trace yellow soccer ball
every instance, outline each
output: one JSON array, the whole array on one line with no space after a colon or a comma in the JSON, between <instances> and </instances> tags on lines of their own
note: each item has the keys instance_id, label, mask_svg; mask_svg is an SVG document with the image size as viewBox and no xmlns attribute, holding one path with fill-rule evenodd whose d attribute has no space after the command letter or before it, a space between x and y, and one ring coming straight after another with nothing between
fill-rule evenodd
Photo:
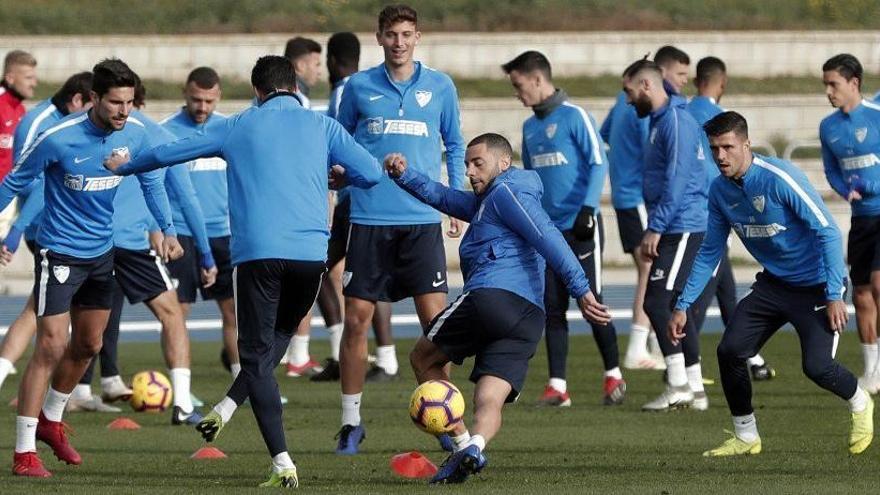
<instances>
[{"instance_id":1,"label":"yellow soccer ball","mask_svg":"<svg viewBox=\"0 0 880 495\"><path fill-rule=\"evenodd\" d=\"M135 411L142 412L151 412L156 413L164 411L172 404L172 387L168 378L160 372L156 371L143 371L134 375L132 382L132 395L130 401L131 406Z\"/></svg>"},{"instance_id":2,"label":"yellow soccer ball","mask_svg":"<svg viewBox=\"0 0 880 495\"><path fill-rule=\"evenodd\" d=\"M436 435L449 432L462 421L465 410L465 401L459 389L451 383L443 380L431 380L419 385L412 394L410 401L409 412L413 423L425 432Z\"/></svg>"}]
</instances>

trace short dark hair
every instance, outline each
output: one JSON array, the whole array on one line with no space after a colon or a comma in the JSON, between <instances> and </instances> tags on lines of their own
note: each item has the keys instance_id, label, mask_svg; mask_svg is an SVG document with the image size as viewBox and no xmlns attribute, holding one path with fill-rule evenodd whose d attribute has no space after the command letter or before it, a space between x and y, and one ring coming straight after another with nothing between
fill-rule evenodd
<instances>
[{"instance_id":1,"label":"short dark hair","mask_svg":"<svg viewBox=\"0 0 880 495\"><path fill-rule=\"evenodd\" d=\"M322 51L321 45L314 40L298 36L289 40L288 41L285 48L284 57L285 57L292 62L306 55L313 53L321 53Z\"/></svg>"},{"instance_id":2,"label":"short dark hair","mask_svg":"<svg viewBox=\"0 0 880 495\"><path fill-rule=\"evenodd\" d=\"M129 68L127 64L121 60L116 58L109 58L101 61L93 67L92 91L96 93L99 98L104 96L111 88L122 87L127 87L136 88L139 81L137 74Z\"/></svg>"},{"instance_id":3,"label":"short dark hair","mask_svg":"<svg viewBox=\"0 0 880 495\"><path fill-rule=\"evenodd\" d=\"M501 66L505 73L509 74L513 71L524 73L530 73L536 71L540 71L548 80L552 80L552 72L549 60L540 52L531 50L522 53L510 61Z\"/></svg>"},{"instance_id":4,"label":"short dark hair","mask_svg":"<svg viewBox=\"0 0 880 495\"><path fill-rule=\"evenodd\" d=\"M277 90L284 90L293 91L296 87L296 73L292 63L287 58L275 55L266 55L258 59L252 70L251 77L251 84L258 90L263 93L267 94Z\"/></svg>"},{"instance_id":5,"label":"short dark hair","mask_svg":"<svg viewBox=\"0 0 880 495\"><path fill-rule=\"evenodd\" d=\"M824 63L822 68L823 72L828 71L836 71L849 82L853 77L858 78L859 87L860 89L863 78L863 68L859 60L854 56L847 53L834 55Z\"/></svg>"},{"instance_id":6,"label":"short dark hair","mask_svg":"<svg viewBox=\"0 0 880 495\"><path fill-rule=\"evenodd\" d=\"M53 95L52 100L58 104L65 104L70 103L77 94L81 95L84 100L88 100L89 93L92 89L92 81L93 77L91 72L86 72L75 73L67 79L62 87Z\"/></svg>"},{"instance_id":7,"label":"short dark hair","mask_svg":"<svg viewBox=\"0 0 880 495\"><path fill-rule=\"evenodd\" d=\"M646 58L635 61L624 70L622 77L626 79L631 79L639 73L646 70L656 73L657 77L662 77L662 72L658 64Z\"/></svg>"},{"instance_id":8,"label":"short dark hair","mask_svg":"<svg viewBox=\"0 0 880 495\"><path fill-rule=\"evenodd\" d=\"M211 89L216 86L220 86L220 77L214 69L210 67L202 66L204 67L197 67L190 72L185 83L187 85L192 82L198 87L202 89Z\"/></svg>"},{"instance_id":9,"label":"short dark hair","mask_svg":"<svg viewBox=\"0 0 880 495\"><path fill-rule=\"evenodd\" d=\"M717 115L708 121L702 126L707 136L713 137L722 135L729 132L733 132L737 135L744 138L748 138L748 125L746 119L739 113L732 111L726 111Z\"/></svg>"},{"instance_id":10,"label":"short dark hair","mask_svg":"<svg viewBox=\"0 0 880 495\"><path fill-rule=\"evenodd\" d=\"M696 68L696 82L707 82L726 74L726 66L722 60L713 56L708 56L698 61Z\"/></svg>"},{"instance_id":11,"label":"short dark hair","mask_svg":"<svg viewBox=\"0 0 880 495\"><path fill-rule=\"evenodd\" d=\"M361 46L359 40L355 34L350 32L339 32L333 34L329 39L327 43L327 57L333 56L337 64L349 68L356 68L359 63Z\"/></svg>"},{"instance_id":12,"label":"short dark hair","mask_svg":"<svg viewBox=\"0 0 880 495\"><path fill-rule=\"evenodd\" d=\"M418 15L415 9L405 4L395 4L384 7L378 16L378 31L381 32L387 28L401 22L411 22L417 26L418 24Z\"/></svg>"},{"instance_id":13,"label":"short dark hair","mask_svg":"<svg viewBox=\"0 0 880 495\"><path fill-rule=\"evenodd\" d=\"M142 80L138 77L136 86L135 87L133 104L136 108L141 109L145 105L146 101L147 91L145 86Z\"/></svg>"},{"instance_id":14,"label":"short dark hair","mask_svg":"<svg viewBox=\"0 0 880 495\"><path fill-rule=\"evenodd\" d=\"M485 144L488 149L501 152L504 156L513 157L513 150L509 141L501 135L496 133L484 133L474 138L468 143L467 148L481 144Z\"/></svg>"},{"instance_id":15,"label":"short dark hair","mask_svg":"<svg viewBox=\"0 0 880 495\"><path fill-rule=\"evenodd\" d=\"M682 64L689 65L690 63L690 58L685 52L671 45L665 45L658 49L654 57L654 62L659 66L665 66L672 62L678 62Z\"/></svg>"}]
</instances>

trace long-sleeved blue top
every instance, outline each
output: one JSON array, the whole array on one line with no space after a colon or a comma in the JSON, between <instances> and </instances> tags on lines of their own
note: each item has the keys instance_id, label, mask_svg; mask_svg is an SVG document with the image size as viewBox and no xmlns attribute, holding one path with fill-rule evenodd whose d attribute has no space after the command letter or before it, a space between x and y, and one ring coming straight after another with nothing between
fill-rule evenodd
<instances>
[{"instance_id":1,"label":"long-sleeved blue top","mask_svg":"<svg viewBox=\"0 0 880 495\"><path fill-rule=\"evenodd\" d=\"M852 216L869 216L880 215L880 105L864 100L850 112L846 113L839 109L820 122L819 132L825 175L832 188L841 196L846 199L852 186L849 182L856 176L863 182L862 199L851 202Z\"/></svg>"},{"instance_id":2,"label":"long-sleeved blue top","mask_svg":"<svg viewBox=\"0 0 880 495\"><path fill-rule=\"evenodd\" d=\"M626 93L620 92L614 105L600 128L600 135L610 149L608 155L610 165L609 169L612 203L615 209L627 209L634 208L644 203L643 194L644 149L649 129L649 117L639 118L634 108L626 102Z\"/></svg>"}]
</instances>

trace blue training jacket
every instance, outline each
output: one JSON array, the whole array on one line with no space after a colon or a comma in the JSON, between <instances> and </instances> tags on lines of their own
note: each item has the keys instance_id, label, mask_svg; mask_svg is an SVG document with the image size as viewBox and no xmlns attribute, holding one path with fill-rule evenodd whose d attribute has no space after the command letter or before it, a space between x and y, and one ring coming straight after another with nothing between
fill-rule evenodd
<instances>
[{"instance_id":1,"label":"blue training jacket","mask_svg":"<svg viewBox=\"0 0 880 495\"><path fill-rule=\"evenodd\" d=\"M21 155L36 139L40 134L65 117L65 113L54 105L50 98L39 103L26 113L16 128L13 143L13 160L17 161ZM44 179L42 174L18 194L19 202L19 214L12 227L19 232L23 232L26 240L35 241L42 214L44 203Z\"/></svg>"},{"instance_id":2,"label":"blue training jacket","mask_svg":"<svg viewBox=\"0 0 880 495\"><path fill-rule=\"evenodd\" d=\"M702 146L703 133L692 116L685 109L686 99L677 95L671 95L667 104L651 113L649 136L645 148L645 166L643 178L643 192L648 214L648 230L663 234L671 234L687 232L705 232L707 215L706 209L707 191L706 167L707 151Z\"/></svg>"},{"instance_id":3,"label":"blue training jacket","mask_svg":"<svg viewBox=\"0 0 880 495\"><path fill-rule=\"evenodd\" d=\"M280 92L271 96L258 106L251 107L227 119L224 124L146 151L118 170L118 174L126 174L188 161L201 157L218 156L226 160L230 202L237 206L231 210L231 251L233 265L256 259L284 259L304 261L325 261L327 256L328 224L327 181L329 165L339 164L345 167L348 183L357 187L372 187L383 175L379 162L354 140L339 123L321 114L304 109L292 93Z\"/></svg>"},{"instance_id":4,"label":"blue training jacket","mask_svg":"<svg viewBox=\"0 0 880 495\"><path fill-rule=\"evenodd\" d=\"M610 148L608 157L610 163L609 174L612 202L615 209L632 209L644 203L643 194L644 148L648 137L649 117L639 118L634 108L626 102L626 93L620 92L614 105L600 128L600 135Z\"/></svg>"},{"instance_id":5,"label":"blue training jacket","mask_svg":"<svg viewBox=\"0 0 880 495\"><path fill-rule=\"evenodd\" d=\"M861 179L865 185L861 200L851 202L852 216L869 216L880 215L880 105L864 100L848 114L839 109L820 122L819 132L825 175L832 188L841 196L847 198L851 188L850 181L855 177Z\"/></svg>"},{"instance_id":6,"label":"blue training jacket","mask_svg":"<svg viewBox=\"0 0 880 495\"><path fill-rule=\"evenodd\" d=\"M45 174L45 208L36 240L39 245L54 252L78 258L92 258L104 254L113 247L112 226L113 202L121 179L104 168L102 161L113 153L135 155L152 144L143 123L131 116L122 130L109 132L94 126L89 117L90 112L81 112L64 118L41 134L16 162L13 169L0 186L0 209L5 208L16 194L27 186L41 174ZM138 175L148 206L166 235L175 235L170 209L161 174L152 172Z\"/></svg>"},{"instance_id":7,"label":"blue training jacket","mask_svg":"<svg viewBox=\"0 0 880 495\"><path fill-rule=\"evenodd\" d=\"M461 133L457 91L449 76L416 62L415 71L405 91L393 83L383 64L352 75L346 84L341 99L337 119L350 134L374 156L380 160L390 153L401 153L408 157L409 165L438 181L441 173L442 143L446 145L446 160L449 185L456 189L463 189L465 175L464 158L465 144ZM384 176L376 188L351 190L351 221L358 224L371 225L404 225L440 223L438 212L399 189L390 178Z\"/></svg>"},{"instance_id":8,"label":"blue training jacket","mask_svg":"<svg viewBox=\"0 0 880 495\"><path fill-rule=\"evenodd\" d=\"M535 172L512 168L499 175L481 196L448 187L409 167L397 181L401 187L420 200L443 212L470 224L460 244L459 252L465 292L483 288L498 288L517 294L543 309L544 305L545 260L564 282L572 297L579 298L591 290L580 263L541 205L542 184Z\"/></svg>"},{"instance_id":9,"label":"blue training jacket","mask_svg":"<svg viewBox=\"0 0 880 495\"><path fill-rule=\"evenodd\" d=\"M226 169L227 163L220 157L198 158L187 164L192 184L196 191L198 200L203 214L209 238L230 236L228 190ZM224 128L227 117L217 112L212 113L204 124L197 124L189 116L184 107L175 113L161 121L161 125L175 136L181 138L200 132L207 132ZM194 236L194 232L189 227L182 209L177 207L173 209L175 226L182 235Z\"/></svg>"},{"instance_id":10,"label":"blue training jacket","mask_svg":"<svg viewBox=\"0 0 880 495\"><path fill-rule=\"evenodd\" d=\"M522 156L524 168L536 171L541 179L544 191L541 201L544 208L559 230L570 230L582 206L590 206L597 212L607 170L608 161L604 149L604 144L598 134L592 117L581 107L565 101L543 118L533 115L524 122Z\"/></svg>"},{"instance_id":11,"label":"blue training jacket","mask_svg":"<svg viewBox=\"0 0 880 495\"><path fill-rule=\"evenodd\" d=\"M704 124L719 114L724 112L724 109L717 104L713 98L697 95L692 98L686 107L687 111L694 117L702 132L702 143L704 152L708 158L710 158L711 153L708 138L702 128ZM720 172L712 159L707 159L703 161L707 174L707 188L714 178L720 175Z\"/></svg>"},{"instance_id":12,"label":"blue training jacket","mask_svg":"<svg viewBox=\"0 0 880 495\"><path fill-rule=\"evenodd\" d=\"M789 162L776 158L754 155L753 160L742 180L742 186L722 176L715 179L710 187L708 228L684 290L675 307L684 311L699 297L726 249L727 236L732 228L755 259L771 274L794 286L826 285L827 300L842 300L846 285L846 276L840 232L826 206L803 172Z\"/></svg>"}]
</instances>

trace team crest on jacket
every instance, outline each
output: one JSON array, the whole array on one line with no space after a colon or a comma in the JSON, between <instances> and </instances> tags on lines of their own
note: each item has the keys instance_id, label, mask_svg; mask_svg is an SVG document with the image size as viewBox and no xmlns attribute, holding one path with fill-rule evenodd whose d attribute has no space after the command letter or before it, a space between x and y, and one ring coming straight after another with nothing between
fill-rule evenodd
<instances>
[{"instance_id":1,"label":"team crest on jacket","mask_svg":"<svg viewBox=\"0 0 880 495\"><path fill-rule=\"evenodd\" d=\"M855 136L858 142L861 143L865 140L866 136L867 138L868 128L866 127L861 127L863 128L859 128L855 129Z\"/></svg>"},{"instance_id":2,"label":"team crest on jacket","mask_svg":"<svg viewBox=\"0 0 880 495\"><path fill-rule=\"evenodd\" d=\"M757 211L761 213L763 213L765 205L765 198L763 195L759 195L752 198L752 204Z\"/></svg>"},{"instance_id":3,"label":"team crest on jacket","mask_svg":"<svg viewBox=\"0 0 880 495\"><path fill-rule=\"evenodd\" d=\"M432 97L432 92L423 90L419 90L415 92L415 96L416 100L420 107L425 107L430 101Z\"/></svg>"},{"instance_id":4,"label":"team crest on jacket","mask_svg":"<svg viewBox=\"0 0 880 495\"><path fill-rule=\"evenodd\" d=\"M546 135L548 139L552 139L554 136L556 132L557 128L557 124L555 123L551 123L545 128Z\"/></svg>"},{"instance_id":5,"label":"team crest on jacket","mask_svg":"<svg viewBox=\"0 0 880 495\"><path fill-rule=\"evenodd\" d=\"M53 267L53 273L56 279L61 284L65 283L69 276L70 270L68 266L58 265Z\"/></svg>"}]
</instances>

